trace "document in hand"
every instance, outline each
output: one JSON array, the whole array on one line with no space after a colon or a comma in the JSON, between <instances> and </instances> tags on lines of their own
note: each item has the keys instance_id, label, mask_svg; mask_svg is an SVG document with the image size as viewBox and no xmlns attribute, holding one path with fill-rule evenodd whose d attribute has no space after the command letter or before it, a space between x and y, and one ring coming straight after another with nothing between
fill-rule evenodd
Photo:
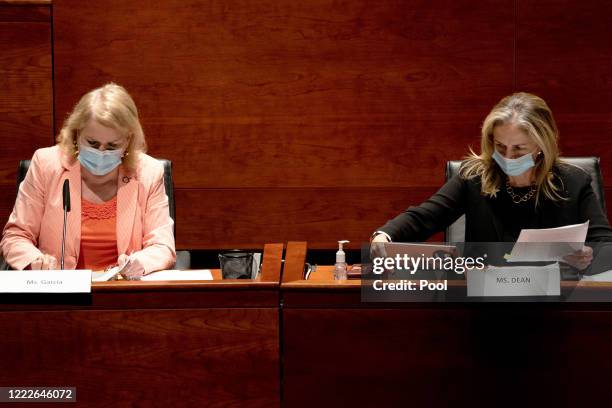
<instances>
[{"instance_id":1,"label":"document in hand","mask_svg":"<svg viewBox=\"0 0 612 408\"><path fill-rule=\"evenodd\" d=\"M556 228L542 229L523 229L520 234L517 241L514 246L508 259L508 262L530 262L553 261L562 261L565 256L583 248L589 225L589 220L584 223L565 226Z\"/></svg>"},{"instance_id":2,"label":"document in hand","mask_svg":"<svg viewBox=\"0 0 612 408\"><path fill-rule=\"evenodd\" d=\"M92 271L91 276L91 281L94 282L103 282L111 280L120 272L119 266L115 266L104 271Z\"/></svg>"}]
</instances>

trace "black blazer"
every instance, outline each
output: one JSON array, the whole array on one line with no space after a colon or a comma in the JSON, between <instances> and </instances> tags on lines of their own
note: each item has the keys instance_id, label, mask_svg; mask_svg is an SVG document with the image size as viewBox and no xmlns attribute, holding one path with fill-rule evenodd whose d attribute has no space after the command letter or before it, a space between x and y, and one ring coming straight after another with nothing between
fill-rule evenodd
<instances>
[{"instance_id":1,"label":"black blazer","mask_svg":"<svg viewBox=\"0 0 612 408\"><path fill-rule=\"evenodd\" d=\"M435 233L443 231L462 215L466 214L465 242L501 242L504 235L503 224L494 210L495 200L481 194L480 178L465 179L456 174L429 199L418 206L410 207L377 230L387 232L393 241L413 242L426 240ZM549 228L580 223L590 220L587 241L612 241L612 230L591 187L591 177L583 170L570 164L561 164L553 169L556 182L562 189L564 197L569 199L561 201L553 201L541 196L539 205L535 212L535 224L532 228Z\"/></svg>"}]
</instances>

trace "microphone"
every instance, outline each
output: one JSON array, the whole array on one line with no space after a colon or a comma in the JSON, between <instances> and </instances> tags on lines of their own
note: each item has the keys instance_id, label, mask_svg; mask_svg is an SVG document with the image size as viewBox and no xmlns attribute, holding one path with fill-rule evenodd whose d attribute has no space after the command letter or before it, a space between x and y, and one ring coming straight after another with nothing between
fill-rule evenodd
<instances>
[{"instance_id":1,"label":"microphone","mask_svg":"<svg viewBox=\"0 0 612 408\"><path fill-rule=\"evenodd\" d=\"M65 211L70 212L71 205L70 202L70 198L69 181L67 178L64 182L63 187L63 206Z\"/></svg>"},{"instance_id":2,"label":"microphone","mask_svg":"<svg viewBox=\"0 0 612 408\"><path fill-rule=\"evenodd\" d=\"M65 241L66 237L67 213L70 212L70 198L69 179L65 179L63 186L63 208L64 212L63 233L61 249L61 269L64 270Z\"/></svg>"}]
</instances>

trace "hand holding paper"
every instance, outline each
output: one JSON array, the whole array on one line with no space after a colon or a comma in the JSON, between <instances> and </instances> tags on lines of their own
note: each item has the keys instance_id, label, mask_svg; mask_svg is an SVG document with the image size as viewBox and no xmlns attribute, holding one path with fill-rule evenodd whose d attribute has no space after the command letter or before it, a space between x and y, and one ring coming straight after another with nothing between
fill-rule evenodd
<instances>
[{"instance_id":1,"label":"hand holding paper","mask_svg":"<svg viewBox=\"0 0 612 408\"><path fill-rule=\"evenodd\" d=\"M553 261L561 261L566 262L579 269L583 269L590 264L592 257L592 248L584 246L589 224L589 220L584 223L555 228L543 229L526 229L522 230L507 262L530 262Z\"/></svg>"},{"instance_id":2,"label":"hand holding paper","mask_svg":"<svg viewBox=\"0 0 612 408\"><path fill-rule=\"evenodd\" d=\"M591 264L593 257L593 252L592 248L588 246L584 246L581 250L576 250L573 254L565 256L563 259L566 263L574 267L579 270L583 270L587 268Z\"/></svg>"},{"instance_id":3,"label":"hand holding paper","mask_svg":"<svg viewBox=\"0 0 612 408\"><path fill-rule=\"evenodd\" d=\"M144 267L139 259L133 254L127 255L122 253L118 259L119 273L127 280L140 280L144 275L145 271Z\"/></svg>"}]
</instances>

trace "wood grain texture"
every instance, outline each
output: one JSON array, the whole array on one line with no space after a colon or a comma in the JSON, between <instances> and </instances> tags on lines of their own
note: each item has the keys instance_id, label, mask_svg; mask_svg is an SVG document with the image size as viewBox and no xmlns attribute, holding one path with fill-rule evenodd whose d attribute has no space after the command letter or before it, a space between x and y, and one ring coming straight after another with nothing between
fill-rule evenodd
<instances>
[{"instance_id":1,"label":"wood grain texture","mask_svg":"<svg viewBox=\"0 0 612 408\"><path fill-rule=\"evenodd\" d=\"M16 185L16 174L19 160L30 158L36 148L51 145L53 138L51 36L51 26L49 22L20 22L37 15L37 11L25 6L16 7L18 12L13 13L12 18L3 20L2 16L9 17L2 12L8 8L0 5L0 84L0 137L3 145L0 151L0 190L2 194L0 201L0 223L4 225L14 204Z\"/></svg>"},{"instance_id":2,"label":"wood grain texture","mask_svg":"<svg viewBox=\"0 0 612 408\"><path fill-rule=\"evenodd\" d=\"M10 2L1 1L0 4L0 22L42 22L51 23L51 6L38 3L24 4L17 4Z\"/></svg>"},{"instance_id":3,"label":"wood grain texture","mask_svg":"<svg viewBox=\"0 0 612 408\"><path fill-rule=\"evenodd\" d=\"M21 312L1 312L0 319L4 334L0 340L0 383L21 386L37 384L51 386L77 386L77 403L84 406L115 406L119 402L124 406L243 406L266 407L279 405L278 309L199 309L165 310Z\"/></svg>"},{"instance_id":4,"label":"wood grain texture","mask_svg":"<svg viewBox=\"0 0 612 408\"><path fill-rule=\"evenodd\" d=\"M600 155L603 175L608 187L612 182L612 140L609 136L612 132L612 77L610 73L612 64L612 45L609 40L612 36L612 26L609 20L612 4L603 0L580 2L571 2L559 0L548 0L536 2L519 2L517 34L517 89L532 92L541 96L548 102L556 117L561 133L560 142L564 156Z\"/></svg>"},{"instance_id":5,"label":"wood grain texture","mask_svg":"<svg viewBox=\"0 0 612 408\"><path fill-rule=\"evenodd\" d=\"M304 266L306 261L307 247L307 242L291 241L287 243L287 249L285 257L285 262L283 271L282 282L287 282L304 279Z\"/></svg>"},{"instance_id":6,"label":"wood grain texture","mask_svg":"<svg viewBox=\"0 0 612 408\"><path fill-rule=\"evenodd\" d=\"M11 186L7 185L4 186L0 185L0 225L4 227L12 211L16 197L16 185Z\"/></svg>"},{"instance_id":7,"label":"wood grain texture","mask_svg":"<svg viewBox=\"0 0 612 408\"><path fill-rule=\"evenodd\" d=\"M305 119L306 124L292 122L260 125L223 123L215 124L165 126L158 131L149 119L147 129L163 135L181 134L181 142L169 147L165 141L150 141L151 152L161 152L174 162L176 188L260 188L283 187L291 188L308 187L400 187L411 186L422 187L442 184L446 159L460 159L468 154L468 146L479 147L479 120L487 113L483 109L464 122L458 120L461 114L444 114L421 116L415 114L402 117L401 121L410 123L410 130L398 123L399 119L390 117L362 117L349 124L350 117L337 118L337 123L316 124L316 118ZM435 136L453 133L453 143L440 142Z\"/></svg>"},{"instance_id":8,"label":"wood grain texture","mask_svg":"<svg viewBox=\"0 0 612 408\"><path fill-rule=\"evenodd\" d=\"M262 281L271 281L280 283L283 265L282 261L283 257L284 244L280 243L271 244L265 244L264 249L260 275L259 279Z\"/></svg>"},{"instance_id":9,"label":"wood grain texture","mask_svg":"<svg viewBox=\"0 0 612 408\"><path fill-rule=\"evenodd\" d=\"M33 6L42 5L51 6L52 4L52 0L0 0L0 6L10 5L23 6Z\"/></svg>"},{"instance_id":10,"label":"wood grain texture","mask_svg":"<svg viewBox=\"0 0 612 408\"><path fill-rule=\"evenodd\" d=\"M605 384L611 380L607 362L597 356L606 355L611 336L612 311L561 311L544 305L532 304L522 307L514 304L478 307L458 305L435 309L423 304L420 309L384 309L380 310L346 309L291 309L283 311L284 367L284 402L286 407L339 406L407 406L416 407L473 406L513 406L540 407L548 403L568 407L584 404L584 390L572 386L586 373L597 385L589 391L588 401L599 404L609 399L612 394Z\"/></svg>"},{"instance_id":11,"label":"wood grain texture","mask_svg":"<svg viewBox=\"0 0 612 408\"><path fill-rule=\"evenodd\" d=\"M498 98L512 91L513 2L485 1L474 7L448 0L364 1L335 2L330 0L245 2L168 1L150 8L136 1L86 2L58 0L54 3L57 127L82 93L111 80L126 85L139 107L151 154L174 161L179 248L239 247L263 242L307 239L314 248L333 248L337 237L332 228L361 241L390 213L386 206L368 222L356 216L366 208L359 205L337 214L310 199L311 209L297 203L294 189L313 188L434 188L442 184L444 161L464 156L468 144L477 145L480 121ZM264 191L273 191L272 198L261 197ZM301 218L295 209L306 211Z\"/></svg>"},{"instance_id":12,"label":"wood grain texture","mask_svg":"<svg viewBox=\"0 0 612 408\"><path fill-rule=\"evenodd\" d=\"M177 248L199 248L203 249L220 247L259 248L262 242L282 242L292 240L306 240L310 237L316 237L308 243L310 248L336 248L338 239L347 239L351 241L350 248L360 248L362 242L367 242L371 233L389 219L408 207L429 197L435 190L423 188L394 189L390 188L354 189L327 188L323 189L296 188L292 189L229 189L175 190L176 207L184 209L177 214Z\"/></svg>"}]
</instances>

